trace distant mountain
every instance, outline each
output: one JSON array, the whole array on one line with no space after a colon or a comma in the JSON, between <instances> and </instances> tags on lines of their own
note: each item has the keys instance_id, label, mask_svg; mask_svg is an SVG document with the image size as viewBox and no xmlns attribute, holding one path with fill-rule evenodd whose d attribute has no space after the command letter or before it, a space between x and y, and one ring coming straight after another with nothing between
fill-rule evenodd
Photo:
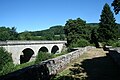
<instances>
[{"instance_id":1,"label":"distant mountain","mask_svg":"<svg viewBox=\"0 0 120 80\"><path fill-rule=\"evenodd\" d=\"M58 26L53 26L48 29L39 31L29 31L29 34L30 32L32 36L41 36L54 35L59 36L60 35L64 35L64 26L60 25L56 25ZM86 23L87 26L94 27L99 27L99 23ZM120 26L120 24L116 24L119 26Z\"/></svg>"},{"instance_id":2,"label":"distant mountain","mask_svg":"<svg viewBox=\"0 0 120 80\"><path fill-rule=\"evenodd\" d=\"M99 26L99 23L88 23L85 25L94 26L92 27Z\"/></svg>"},{"instance_id":3,"label":"distant mountain","mask_svg":"<svg viewBox=\"0 0 120 80\"><path fill-rule=\"evenodd\" d=\"M29 34L30 32L32 36L41 36L54 35L63 35L64 33L64 26L58 25L57 26L53 26L48 29L39 31L33 31L31 32L30 30ZM93 27L99 26L99 24L97 23L87 23L86 25Z\"/></svg>"},{"instance_id":4,"label":"distant mountain","mask_svg":"<svg viewBox=\"0 0 120 80\"><path fill-rule=\"evenodd\" d=\"M99 26L99 23L88 23L85 25L94 26ZM119 27L120 25L119 23L118 23L117 24Z\"/></svg>"},{"instance_id":5,"label":"distant mountain","mask_svg":"<svg viewBox=\"0 0 120 80\"><path fill-rule=\"evenodd\" d=\"M59 35L64 34L64 30L63 29L64 27L60 25L55 26L51 27L48 29L40 31L35 31L31 32L30 31L31 35L36 36L45 36L49 34L55 35Z\"/></svg>"},{"instance_id":6,"label":"distant mountain","mask_svg":"<svg viewBox=\"0 0 120 80\"><path fill-rule=\"evenodd\" d=\"M66 40L66 38L64 32L64 26L58 25L57 26L53 26L48 29L39 31L30 31L19 33L20 38L23 40L26 39L24 40L28 39L32 40L30 39L35 40ZM86 23L86 28L84 29L88 32L86 33L90 33L93 28L98 28L99 27L99 23ZM120 24L118 24L119 30L120 33Z\"/></svg>"}]
</instances>

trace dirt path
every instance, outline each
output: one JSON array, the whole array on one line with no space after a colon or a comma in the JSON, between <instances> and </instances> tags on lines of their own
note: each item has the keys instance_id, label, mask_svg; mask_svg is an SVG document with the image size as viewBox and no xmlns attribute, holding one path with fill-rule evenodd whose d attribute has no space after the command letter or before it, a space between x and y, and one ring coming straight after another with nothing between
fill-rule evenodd
<instances>
[{"instance_id":1,"label":"dirt path","mask_svg":"<svg viewBox=\"0 0 120 80\"><path fill-rule=\"evenodd\" d=\"M62 74L62 76L65 76L66 74L68 75L72 75L70 73L72 72L68 69L72 67L74 68L74 67L70 65L74 65L76 63L80 64L80 66L78 66L84 70L83 73L84 74L86 78L83 80L120 80L120 75L118 67L116 65L109 56L108 56L105 54L109 52L103 51L103 49L93 49L80 56L80 58L75 61L71 64L70 64L68 68L59 74ZM73 75L76 76L77 74L77 76L79 75L80 77L81 73L82 72L75 74L76 73L72 74L73 77ZM66 80L71 79L67 77L67 78L64 77L64 80ZM78 69L77 71L79 72ZM79 79L82 80L84 79ZM62 80L61 78L60 80ZM75 80L77 80L76 78Z\"/></svg>"},{"instance_id":2,"label":"dirt path","mask_svg":"<svg viewBox=\"0 0 120 80\"><path fill-rule=\"evenodd\" d=\"M106 53L109 53L102 50L104 49L96 49L88 51L85 55L88 54L88 58L87 56L86 59L79 63L83 64L80 66L85 69L85 71L87 74L89 80L120 80L119 75L120 75L118 71L118 67L116 65L109 56L106 55Z\"/></svg>"}]
</instances>

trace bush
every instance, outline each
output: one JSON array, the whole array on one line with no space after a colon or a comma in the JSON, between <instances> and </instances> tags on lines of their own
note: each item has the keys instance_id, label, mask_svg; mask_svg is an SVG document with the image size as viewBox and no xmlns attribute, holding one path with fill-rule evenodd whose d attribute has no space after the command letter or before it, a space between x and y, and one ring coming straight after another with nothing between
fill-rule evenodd
<instances>
[{"instance_id":1,"label":"bush","mask_svg":"<svg viewBox=\"0 0 120 80\"><path fill-rule=\"evenodd\" d=\"M112 46L115 47L120 47L120 40L114 43L113 44Z\"/></svg>"},{"instance_id":2,"label":"bush","mask_svg":"<svg viewBox=\"0 0 120 80\"><path fill-rule=\"evenodd\" d=\"M35 63L40 63L42 61L52 58L52 54L44 52L39 52L36 58Z\"/></svg>"},{"instance_id":3,"label":"bush","mask_svg":"<svg viewBox=\"0 0 120 80\"><path fill-rule=\"evenodd\" d=\"M75 42L71 45L70 44L70 48L79 47L85 47L89 45L90 45L89 41L88 41L84 39L81 39Z\"/></svg>"},{"instance_id":4,"label":"bush","mask_svg":"<svg viewBox=\"0 0 120 80\"><path fill-rule=\"evenodd\" d=\"M13 71L15 71L29 66L34 65L34 61L30 61L32 62L27 62L22 64L18 64L14 67Z\"/></svg>"},{"instance_id":5,"label":"bush","mask_svg":"<svg viewBox=\"0 0 120 80\"><path fill-rule=\"evenodd\" d=\"M6 66L5 64L0 72L0 76L3 75L7 74L14 71L14 64L12 62L6 63Z\"/></svg>"},{"instance_id":6,"label":"bush","mask_svg":"<svg viewBox=\"0 0 120 80\"><path fill-rule=\"evenodd\" d=\"M81 39L77 41L78 48L79 47L84 47L90 45L90 44L87 40L83 39Z\"/></svg>"},{"instance_id":7,"label":"bush","mask_svg":"<svg viewBox=\"0 0 120 80\"><path fill-rule=\"evenodd\" d=\"M112 40L107 41L109 42L102 42L102 46L108 45L109 46L116 47L120 47L120 40L118 41Z\"/></svg>"},{"instance_id":8,"label":"bush","mask_svg":"<svg viewBox=\"0 0 120 80\"><path fill-rule=\"evenodd\" d=\"M110 40L106 42L102 42L102 46L106 46L105 45L109 46L113 46L113 44L117 41L111 40Z\"/></svg>"},{"instance_id":9,"label":"bush","mask_svg":"<svg viewBox=\"0 0 120 80\"><path fill-rule=\"evenodd\" d=\"M7 52L4 48L0 47L0 75L3 75L8 73L12 71L12 69L14 66L12 58L10 53Z\"/></svg>"},{"instance_id":10,"label":"bush","mask_svg":"<svg viewBox=\"0 0 120 80\"><path fill-rule=\"evenodd\" d=\"M62 52L57 54L53 54L52 57L53 58L63 55L67 54L68 53L67 49L66 51L62 51Z\"/></svg>"},{"instance_id":11,"label":"bush","mask_svg":"<svg viewBox=\"0 0 120 80\"><path fill-rule=\"evenodd\" d=\"M109 40L106 44L109 46L112 46L113 44L113 43L117 42L113 40Z\"/></svg>"}]
</instances>

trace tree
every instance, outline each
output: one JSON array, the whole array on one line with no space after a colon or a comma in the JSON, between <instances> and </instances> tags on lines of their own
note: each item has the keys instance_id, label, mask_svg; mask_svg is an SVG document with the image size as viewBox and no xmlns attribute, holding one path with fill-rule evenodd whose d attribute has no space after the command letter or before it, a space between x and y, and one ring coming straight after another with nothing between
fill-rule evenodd
<instances>
[{"instance_id":1,"label":"tree","mask_svg":"<svg viewBox=\"0 0 120 80\"><path fill-rule=\"evenodd\" d=\"M78 18L75 20L69 19L66 23L64 28L65 34L67 38L68 47L69 46L70 46L74 44L81 38L81 34L84 34L83 27L85 26L86 22L79 18Z\"/></svg>"},{"instance_id":2,"label":"tree","mask_svg":"<svg viewBox=\"0 0 120 80\"><path fill-rule=\"evenodd\" d=\"M8 31L9 31L9 28L4 27L0 27L0 41L3 41L8 40L10 35Z\"/></svg>"},{"instance_id":3,"label":"tree","mask_svg":"<svg viewBox=\"0 0 120 80\"><path fill-rule=\"evenodd\" d=\"M97 32L94 28L91 33L91 39L92 43L94 43L96 47L96 48L100 48L99 47L98 39Z\"/></svg>"},{"instance_id":4,"label":"tree","mask_svg":"<svg viewBox=\"0 0 120 80\"><path fill-rule=\"evenodd\" d=\"M41 52L43 51L39 52L38 51L38 55L36 57L35 63L41 63L39 62L44 61L48 59L52 58L52 54L45 52Z\"/></svg>"},{"instance_id":5,"label":"tree","mask_svg":"<svg viewBox=\"0 0 120 80\"><path fill-rule=\"evenodd\" d=\"M110 9L109 5L106 3L104 6L100 17L101 17L99 25L100 27L98 29L99 37L99 41L107 42L109 40L114 40L118 37L116 37L117 29L114 16L111 10Z\"/></svg>"},{"instance_id":6,"label":"tree","mask_svg":"<svg viewBox=\"0 0 120 80\"><path fill-rule=\"evenodd\" d=\"M18 34L15 27L12 27L9 32L10 34L10 40L17 40L18 38Z\"/></svg>"},{"instance_id":7,"label":"tree","mask_svg":"<svg viewBox=\"0 0 120 80\"><path fill-rule=\"evenodd\" d=\"M0 75L3 75L7 73L12 71L11 67L12 69L14 66L11 54L7 52L4 48L0 47Z\"/></svg>"},{"instance_id":8,"label":"tree","mask_svg":"<svg viewBox=\"0 0 120 80\"><path fill-rule=\"evenodd\" d=\"M54 40L54 36L55 38L54 33L50 32L47 32L49 33L43 36L44 38L45 36L45 40Z\"/></svg>"},{"instance_id":9,"label":"tree","mask_svg":"<svg viewBox=\"0 0 120 80\"><path fill-rule=\"evenodd\" d=\"M0 27L0 39L1 41L10 40L16 40L18 37L18 33L16 32L16 28L14 27L11 28L7 27L8 28L4 27Z\"/></svg>"},{"instance_id":10,"label":"tree","mask_svg":"<svg viewBox=\"0 0 120 80\"><path fill-rule=\"evenodd\" d=\"M31 40L32 38L31 32L30 34L28 31L25 31L19 34L19 39L22 40Z\"/></svg>"},{"instance_id":11,"label":"tree","mask_svg":"<svg viewBox=\"0 0 120 80\"><path fill-rule=\"evenodd\" d=\"M114 10L115 14L118 14L120 10L120 0L114 0L112 4L111 4L114 8Z\"/></svg>"}]
</instances>

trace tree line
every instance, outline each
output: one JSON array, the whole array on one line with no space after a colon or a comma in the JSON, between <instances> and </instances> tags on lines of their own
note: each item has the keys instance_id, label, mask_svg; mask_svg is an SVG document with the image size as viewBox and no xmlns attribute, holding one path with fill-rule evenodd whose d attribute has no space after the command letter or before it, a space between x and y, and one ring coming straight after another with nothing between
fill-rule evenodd
<instances>
[{"instance_id":1,"label":"tree line","mask_svg":"<svg viewBox=\"0 0 120 80\"><path fill-rule=\"evenodd\" d=\"M8 27L2 26L4 27L0 27L0 41L13 40L65 40L65 36L63 28L65 28L63 26L59 25L55 26L53 26L48 29L40 31L32 31L34 32L30 31L26 31L19 33L17 32L15 27L10 28Z\"/></svg>"},{"instance_id":2,"label":"tree line","mask_svg":"<svg viewBox=\"0 0 120 80\"><path fill-rule=\"evenodd\" d=\"M114 15L110 8L110 6L106 3L104 6L100 16L100 22L98 23L86 23L86 21L81 19L82 18L73 19L75 20L71 19L67 20L65 26L59 25L50 27L50 28L45 30L39 31L26 31L19 33L17 32L15 27L10 28L8 27L0 27L0 39L1 41L10 40L67 40L67 46L72 47L82 47L87 45L94 44L97 48L98 46L98 42L105 42L106 44L112 41L113 41L117 40L120 36L120 24L117 24L115 21ZM118 14L119 12L119 6L116 7L116 5L120 4L120 1L118 0L114 0L112 4L112 5L114 8L115 13Z\"/></svg>"},{"instance_id":3,"label":"tree line","mask_svg":"<svg viewBox=\"0 0 120 80\"><path fill-rule=\"evenodd\" d=\"M40 40L44 39L49 40L55 40L55 36L60 37L56 39L61 39L66 40L66 38L68 43L67 46L70 47L78 47L83 46L81 47L88 45L93 44L97 47L99 47L98 41L99 42L105 42L105 44L109 44L114 42L111 41L116 41L119 37L120 39L120 24L117 24L115 21L115 19L113 13L110 8L108 4L105 4L103 8L102 12L100 16L100 23L86 23L86 21L79 18L75 19L76 20L70 19L66 22L65 26L54 26L49 29L42 31L37 31L33 32L27 31L20 33L17 32L15 27L10 28L8 27L0 27L0 41L11 40ZM5 75L7 73L14 71L14 70L15 64L14 66L13 61L10 53L7 52L4 48L0 48L0 75ZM114 0L112 4L112 6L114 7L114 11L117 15L119 13L120 9L120 0ZM116 42L117 46L119 46L120 48L120 42ZM20 67L24 66L29 65L27 64L23 65ZM48 57L48 55L44 55L47 57ZM48 36L48 37L45 36L49 35ZM20 66L18 66L19 69ZM16 67L15 70L17 69ZM60 36L61 34L61 38ZM45 38L42 38L43 37ZM38 57L39 59L39 56Z\"/></svg>"},{"instance_id":4,"label":"tree line","mask_svg":"<svg viewBox=\"0 0 120 80\"><path fill-rule=\"evenodd\" d=\"M91 26L90 26L87 24L85 23L87 22L79 18L75 19L76 20L69 19L66 23L64 28L66 37L67 38L68 46L69 47L83 47L80 45L84 45L85 46L90 44L91 43L95 45L97 47L99 47L99 43L97 42L104 42L104 45L109 45L113 44L114 41L115 43L120 36L120 25L115 22L116 21L114 17L114 15L110 8L110 6L106 3L104 6L100 16L100 20L99 25L95 27ZM97 24L93 24L91 25L95 25ZM119 41L119 45L120 47L120 43ZM113 1L112 6L114 3ZM118 13L117 11L116 15ZM118 46L118 43L117 44Z\"/></svg>"}]
</instances>

